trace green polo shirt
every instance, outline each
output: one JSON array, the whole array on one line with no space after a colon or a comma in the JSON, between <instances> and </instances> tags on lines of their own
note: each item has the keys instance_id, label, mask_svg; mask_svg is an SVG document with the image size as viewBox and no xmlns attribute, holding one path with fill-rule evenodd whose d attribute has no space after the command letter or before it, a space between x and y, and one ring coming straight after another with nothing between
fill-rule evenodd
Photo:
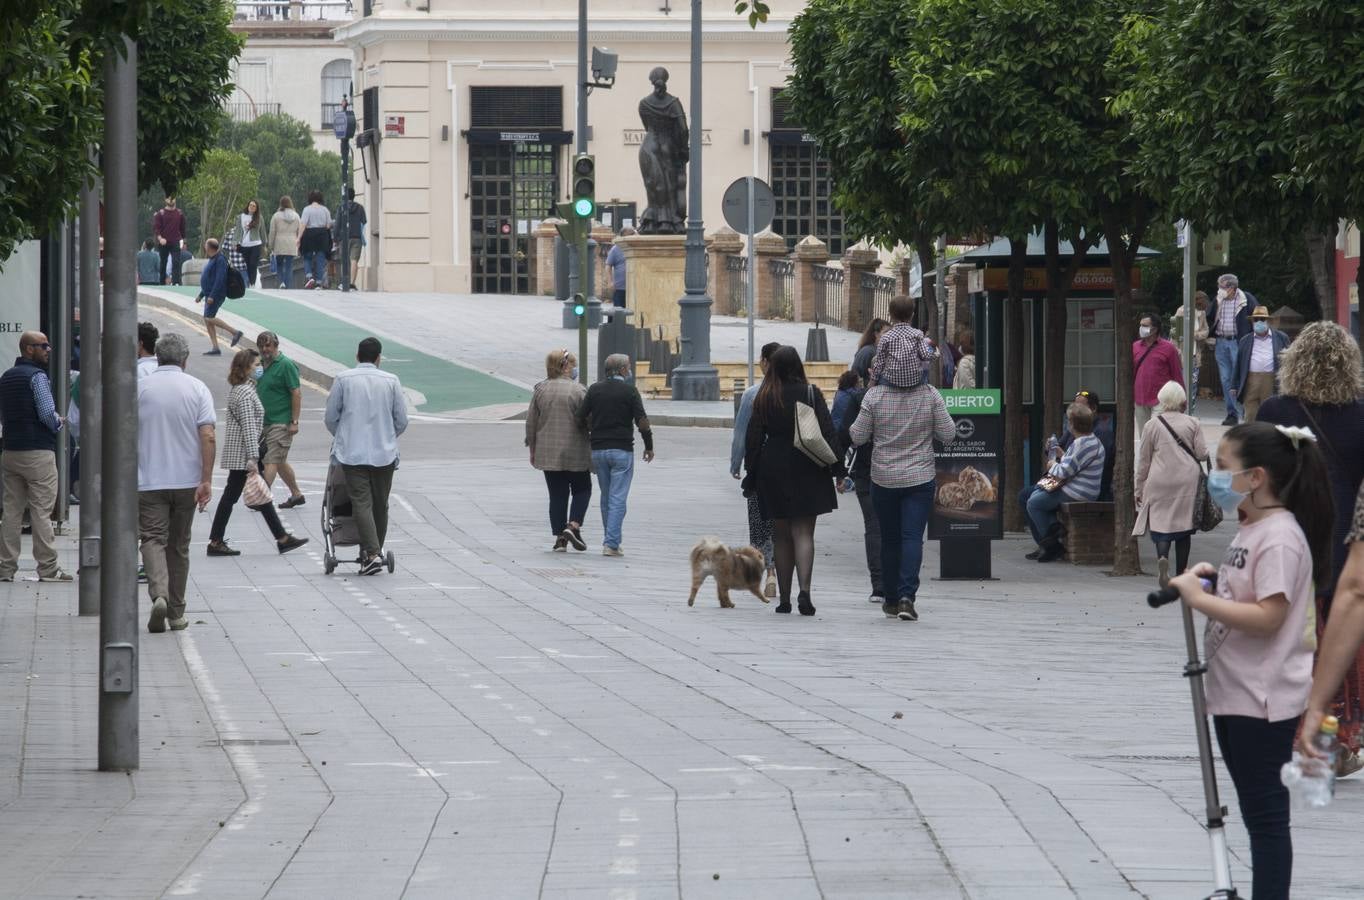
<instances>
[{"instance_id":1,"label":"green polo shirt","mask_svg":"<svg viewBox=\"0 0 1364 900\"><path fill-rule=\"evenodd\" d=\"M300 388L300 381L298 369L295 363L286 356L280 353L266 369L256 385L258 395L264 410L263 425L286 425L292 423L292 391Z\"/></svg>"}]
</instances>

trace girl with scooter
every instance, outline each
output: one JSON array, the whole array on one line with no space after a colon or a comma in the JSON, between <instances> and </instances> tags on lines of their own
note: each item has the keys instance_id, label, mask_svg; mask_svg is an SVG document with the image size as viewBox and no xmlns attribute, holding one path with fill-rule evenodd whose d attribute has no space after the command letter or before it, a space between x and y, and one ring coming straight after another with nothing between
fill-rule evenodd
<instances>
[{"instance_id":1,"label":"girl with scooter","mask_svg":"<svg viewBox=\"0 0 1364 900\"><path fill-rule=\"evenodd\" d=\"M1209 495L1228 513L1236 512L1241 525L1218 568L1204 561L1169 582L1187 605L1208 617L1204 639L1207 664L1207 703L1224 761L1237 792L1240 810L1250 836L1254 900L1288 900L1292 870L1289 794L1280 781L1280 767L1290 760L1294 740L1310 688L1315 636L1313 584L1329 577L1333 507L1324 459L1310 430L1255 422L1230 428L1217 450L1217 469L1208 478ZM1200 580L1216 576L1214 593L1207 593Z\"/></svg>"}]
</instances>

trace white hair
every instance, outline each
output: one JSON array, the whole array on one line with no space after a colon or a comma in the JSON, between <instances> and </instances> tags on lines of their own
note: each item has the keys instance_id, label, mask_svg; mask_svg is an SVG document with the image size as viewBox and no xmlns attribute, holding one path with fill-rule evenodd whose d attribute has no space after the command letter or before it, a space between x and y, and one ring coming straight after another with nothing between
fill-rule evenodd
<instances>
[{"instance_id":1,"label":"white hair","mask_svg":"<svg viewBox=\"0 0 1364 900\"><path fill-rule=\"evenodd\" d=\"M619 374L629 367L630 363L630 358L627 354L615 353L608 356L604 362L604 368L607 376Z\"/></svg>"},{"instance_id":2,"label":"white hair","mask_svg":"<svg viewBox=\"0 0 1364 900\"><path fill-rule=\"evenodd\" d=\"M1174 381L1167 381L1158 392L1157 398L1161 412L1179 412L1183 410L1187 400L1187 395L1183 386Z\"/></svg>"},{"instance_id":3,"label":"white hair","mask_svg":"<svg viewBox=\"0 0 1364 900\"><path fill-rule=\"evenodd\" d=\"M189 354L188 345L184 337L176 333L167 333L159 337L155 349L158 365L171 365L184 366Z\"/></svg>"},{"instance_id":4,"label":"white hair","mask_svg":"<svg viewBox=\"0 0 1364 900\"><path fill-rule=\"evenodd\" d=\"M1220 287L1226 289L1235 289L1239 287L1239 279L1235 274L1229 273L1225 273L1220 275L1217 282Z\"/></svg>"}]
</instances>

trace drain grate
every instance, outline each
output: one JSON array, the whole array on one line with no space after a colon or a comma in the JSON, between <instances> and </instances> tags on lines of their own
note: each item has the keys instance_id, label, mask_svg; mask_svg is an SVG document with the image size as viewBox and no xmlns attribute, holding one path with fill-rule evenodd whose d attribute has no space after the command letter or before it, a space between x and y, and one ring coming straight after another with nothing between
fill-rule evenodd
<instances>
[{"instance_id":1,"label":"drain grate","mask_svg":"<svg viewBox=\"0 0 1364 900\"><path fill-rule=\"evenodd\" d=\"M1115 762L1198 762L1201 758L1196 755L1106 755L1102 756L1092 755L1074 757L1079 760L1106 762L1110 761Z\"/></svg>"},{"instance_id":2,"label":"drain grate","mask_svg":"<svg viewBox=\"0 0 1364 900\"><path fill-rule=\"evenodd\" d=\"M526 573L545 578L596 577L582 571L570 568L527 568Z\"/></svg>"}]
</instances>

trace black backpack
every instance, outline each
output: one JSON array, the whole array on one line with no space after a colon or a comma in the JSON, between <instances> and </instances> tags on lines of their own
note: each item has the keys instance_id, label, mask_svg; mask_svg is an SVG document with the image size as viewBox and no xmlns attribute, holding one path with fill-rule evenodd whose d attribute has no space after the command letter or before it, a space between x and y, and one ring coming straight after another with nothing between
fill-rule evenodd
<instances>
[{"instance_id":1,"label":"black backpack","mask_svg":"<svg viewBox=\"0 0 1364 900\"><path fill-rule=\"evenodd\" d=\"M226 281L226 297L230 299L238 299L244 296L246 287L244 278L241 272L236 268L229 266Z\"/></svg>"}]
</instances>

